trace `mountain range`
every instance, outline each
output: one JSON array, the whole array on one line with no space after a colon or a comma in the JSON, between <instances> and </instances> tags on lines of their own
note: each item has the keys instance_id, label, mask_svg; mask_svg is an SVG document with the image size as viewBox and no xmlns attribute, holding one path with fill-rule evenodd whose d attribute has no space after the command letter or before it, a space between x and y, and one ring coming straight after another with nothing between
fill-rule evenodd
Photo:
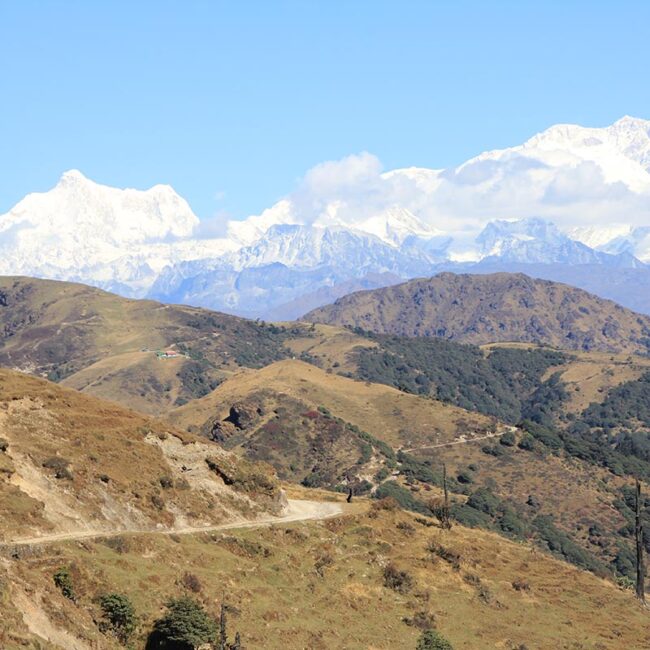
<instances>
[{"instance_id":1,"label":"mountain range","mask_svg":"<svg viewBox=\"0 0 650 650\"><path fill-rule=\"evenodd\" d=\"M91 181L77 171L65 172L53 190L28 195L0 219L0 273L85 282L124 295L207 307L234 314L271 319L292 319L356 289L375 288L446 270L474 272L523 271L536 277L565 281L649 314L650 294L629 287L650 285L650 121L625 117L605 129L557 124L519 146L486 152L458 166L442 170L407 168L383 172L378 160L368 153L317 166L306 174L296 190L260 214L225 224L219 237L193 213L188 203L169 186L159 185L145 191L111 188Z\"/></svg>"}]
</instances>

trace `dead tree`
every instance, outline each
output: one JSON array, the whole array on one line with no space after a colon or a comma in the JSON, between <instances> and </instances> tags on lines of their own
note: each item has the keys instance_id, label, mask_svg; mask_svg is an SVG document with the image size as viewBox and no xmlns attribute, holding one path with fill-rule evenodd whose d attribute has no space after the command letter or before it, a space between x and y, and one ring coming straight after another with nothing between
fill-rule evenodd
<instances>
[{"instance_id":1,"label":"dead tree","mask_svg":"<svg viewBox=\"0 0 650 650\"><path fill-rule=\"evenodd\" d=\"M441 502L439 498L430 500L428 506L432 513L437 518L442 529L448 530L452 528L449 501L449 497L447 485L446 465L442 464L443 501Z\"/></svg>"},{"instance_id":2,"label":"dead tree","mask_svg":"<svg viewBox=\"0 0 650 650\"><path fill-rule=\"evenodd\" d=\"M227 650L228 646L227 641L227 628L226 607L224 602L222 602L220 612L220 650Z\"/></svg>"},{"instance_id":3,"label":"dead tree","mask_svg":"<svg viewBox=\"0 0 650 650\"><path fill-rule=\"evenodd\" d=\"M446 464L443 463L443 498L442 515L441 524L444 529L451 529L451 523L449 501L449 497L447 483L447 479Z\"/></svg>"},{"instance_id":4,"label":"dead tree","mask_svg":"<svg viewBox=\"0 0 650 650\"><path fill-rule=\"evenodd\" d=\"M645 571L643 553L643 528L641 520L641 487L638 478L636 481L635 535L636 545L636 595L639 600L645 604L645 589L644 585L645 575Z\"/></svg>"}]
</instances>

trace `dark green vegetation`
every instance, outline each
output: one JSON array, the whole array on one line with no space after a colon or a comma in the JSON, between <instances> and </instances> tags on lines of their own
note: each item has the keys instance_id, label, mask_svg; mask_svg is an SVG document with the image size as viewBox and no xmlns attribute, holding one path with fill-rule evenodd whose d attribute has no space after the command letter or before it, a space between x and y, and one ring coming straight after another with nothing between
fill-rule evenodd
<instances>
[{"instance_id":1,"label":"dark green vegetation","mask_svg":"<svg viewBox=\"0 0 650 650\"><path fill-rule=\"evenodd\" d=\"M563 353L548 349L495 348L487 353L476 346L460 344L440 339L414 338L381 335L355 330L359 334L375 340L380 347L360 349L356 354L357 376L363 380L390 385L407 392L427 396L471 410L495 416L505 421L514 423L525 417L540 404L546 402L544 375L549 368L566 363L570 357Z\"/></svg>"},{"instance_id":2,"label":"dark green vegetation","mask_svg":"<svg viewBox=\"0 0 650 650\"><path fill-rule=\"evenodd\" d=\"M54 584L61 592L64 597L72 601L76 601L76 595L74 586L72 576L68 567L60 567L55 573L53 577Z\"/></svg>"},{"instance_id":3,"label":"dark green vegetation","mask_svg":"<svg viewBox=\"0 0 650 650\"><path fill-rule=\"evenodd\" d=\"M125 594L109 593L101 596L99 600L103 618L99 626L104 633L112 634L118 641L124 645L127 643L135 631L137 624L137 619L134 606L130 599Z\"/></svg>"},{"instance_id":4,"label":"dark green vegetation","mask_svg":"<svg viewBox=\"0 0 650 650\"><path fill-rule=\"evenodd\" d=\"M416 650L453 650L452 646L441 634L434 630L426 630L422 634L417 643Z\"/></svg>"},{"instance_id":5,"label":"dark green vegetation","mask_svg":"<svg viewBox=\"0 0 650 650\"><path fill-rule=\"evenodd\" d=\"M217 624L207 613L201 604L195 599L188 597L182 597L170 600L167 604L167 611L164 616L155 622L154 629L147 642L147 650L192 650L215 640L217 633Z\"/></svg>"}]
</instances>

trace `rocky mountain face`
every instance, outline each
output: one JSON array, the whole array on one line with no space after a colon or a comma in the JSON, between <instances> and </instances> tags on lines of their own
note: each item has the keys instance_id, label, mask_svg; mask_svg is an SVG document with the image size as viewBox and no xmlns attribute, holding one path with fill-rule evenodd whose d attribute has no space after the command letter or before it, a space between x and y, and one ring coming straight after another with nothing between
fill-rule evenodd
<instances>
[{"instance_id":1,"label":"rocky mountain face","mask_svg":"<svg viewBox=\"0 0 650 650\"><path fill-rule=\"evenodd\" d=\"M309 321L359 328L379 333L421 337L437 337L476 344L499 342L522 342L542 344L564 349L648 353L650 340L650 318L625 309L616 304L570 286L531 278L522 274L459 275L443 273L428 279L420 279L385 288L355 293L337 300L334 304L314 310L303 317Z\"/></svg>"},{"instance_id":2,"label":"rocky mountain face","mask_svg":"<svg viewBox=\"0 0 650 650\"><path fill-rule=\"evenodd\" d=\"M486 152L454 168L442 170L411 168L382 172L378 160L367 154L316 167L305 176L298 189L258 215L220 225L223 237L204 236L207 231L185 201L171 187L159 185L145 191L111 188L91 181L77 171L66 172L50 192L30 194L0 218L0 273L80 281L131 297L149 297L168 302L181 302L247 316L288 319L343 294L348 287L375 286L449 270L481 270L481 264L500 264L506 271L523 264L537 267L534 274L553 280L559 265L568 282L593 290L585 266L603 266L612 280L601 295L650 313L650 298L631 297L624 287L627 269L636 269L635 278L646 285L650 280L650 121L625 117L605 129L557 124L516 147Z\"/></svg>"}]
</instances>

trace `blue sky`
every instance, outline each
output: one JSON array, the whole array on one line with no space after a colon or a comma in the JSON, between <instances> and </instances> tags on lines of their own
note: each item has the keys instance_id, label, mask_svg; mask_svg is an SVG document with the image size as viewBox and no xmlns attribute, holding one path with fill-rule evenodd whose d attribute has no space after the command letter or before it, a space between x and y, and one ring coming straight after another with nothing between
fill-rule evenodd
<instances>
[{"instance_id":1,"label":"blue sky","mask_svg":"<svg viewBox=\"0 0 650 650\"><path fill-rule=\"evenodd\" d=\"M222 213L238 219L260 211L294 188L298 179L314 164L367 150L379 157L386 169L414 165L438 168L458 163L484 150L513 145L557 121L604 127L624 114L650 118L650 85L648 81L649 2L539 2L296 1L166 2L0 0L0 214L29 192L49 189L65 169L77 168L95 180L112 185L145 188L159 182L172 184L202 218Z\"/></svg>"}]
</instances>

